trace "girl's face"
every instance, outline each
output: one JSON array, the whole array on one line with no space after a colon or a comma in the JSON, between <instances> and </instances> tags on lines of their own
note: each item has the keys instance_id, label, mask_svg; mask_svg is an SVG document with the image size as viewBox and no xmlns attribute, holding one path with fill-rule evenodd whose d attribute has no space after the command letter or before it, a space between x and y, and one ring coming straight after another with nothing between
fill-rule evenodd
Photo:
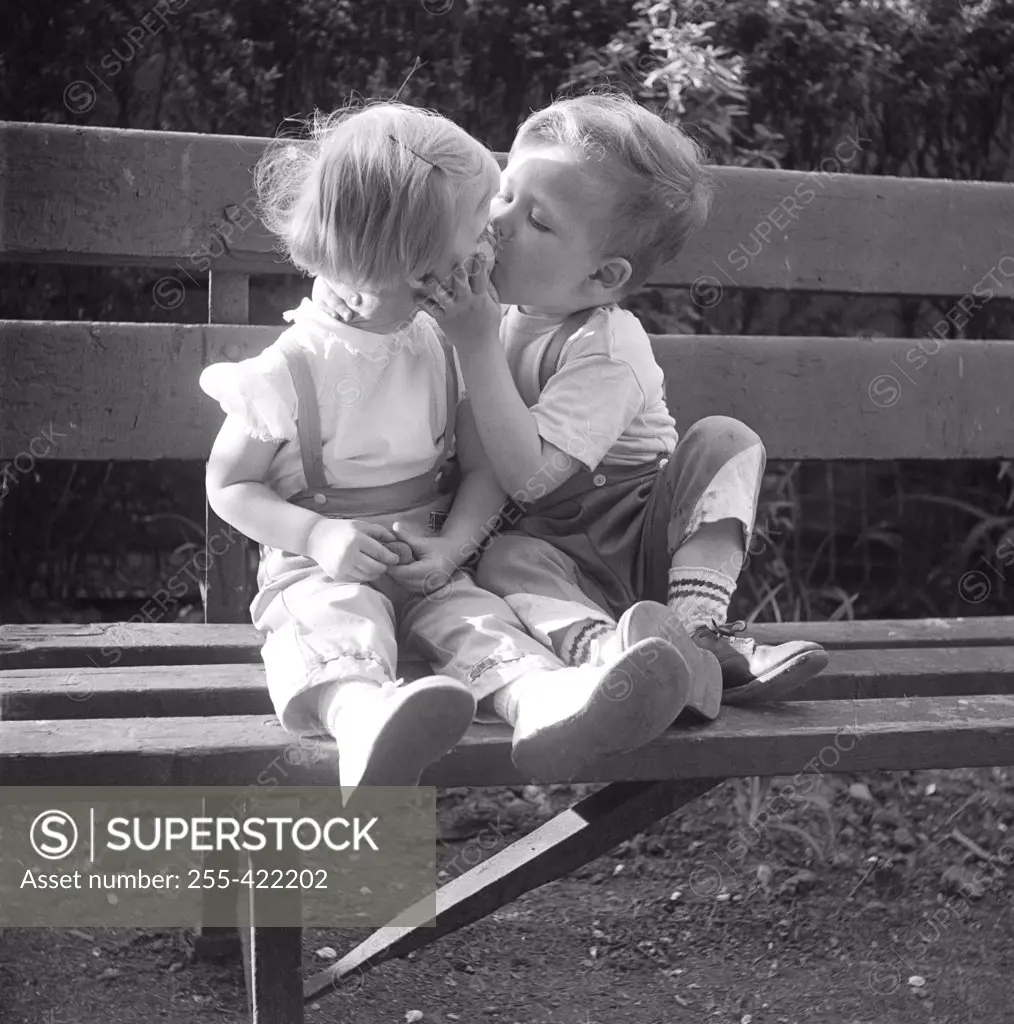
<instances>
[{"instance_id":1,"label":"girl's face","mask_svg":"<svg viewBox=\"0 0 1014 1024\"><path fill-rule=\"evenodd\" d=\"M352 289L340 284L333 287L335 291L355 311L356 318L351 325L368 332L383 334L407 325L423 307L423 303L430 293L427 283L420 281L406 281L389 287L367 291ZM456 203L456 228L451 245L441 261L430 273L440 283L450 280L456 267L474 254L487 231L492 191L484 183L478 187L464 189Z\"/></svg>"},{"instance_id":2,"label":"girl's face","mask_svg":"<svg viewBox=\"0 0 1014 1024\"><path fill-rule=\"evenodd\" d=\"M568 314L587 305L599 265L597 237L603 216L612 208L606 184L592 166L567 146L534 141L514 150L501 177L500 190L491 203L491 225L498 239L498 250L491 280L502 303L522 306L528 311L549 314Z\"/></svg>"}]
</instances>

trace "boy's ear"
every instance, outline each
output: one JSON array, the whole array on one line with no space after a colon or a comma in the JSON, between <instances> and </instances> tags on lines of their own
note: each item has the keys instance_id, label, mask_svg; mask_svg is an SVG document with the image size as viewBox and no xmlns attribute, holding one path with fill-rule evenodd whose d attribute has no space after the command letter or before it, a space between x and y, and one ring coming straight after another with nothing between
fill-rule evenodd
<instances>
[{"instance_id":1,"label":"boy's ear","mask_svg":"<svg viewBox=\"0 0 1014 1024\"><path fill-rule=\"evenodd\" d=\"M613 257L604 262L599 269L590 275L591 279L603 290L614 291L623 287L632 275L632 266L624 257Z\"/></svg>"}]
</instances>

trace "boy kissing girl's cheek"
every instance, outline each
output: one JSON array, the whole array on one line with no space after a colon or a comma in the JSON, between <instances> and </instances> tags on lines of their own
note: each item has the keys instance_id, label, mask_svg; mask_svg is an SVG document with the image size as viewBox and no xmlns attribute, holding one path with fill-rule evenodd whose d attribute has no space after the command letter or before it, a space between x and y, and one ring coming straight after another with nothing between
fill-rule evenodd
<instances>
[{"instance_id":1,"label":"boy kissing girl's cheek","mask_svg":"<svg viewBox=\"0 0 1014 1024\"><path fill-rule=\"evenodd\" d=\"M501 189L491 202L490 222L499 245L491 280L502 303L523 305L533 312L550 314L570 311L603 301L601 263L604 253L601 242L607 231L604 224L614 204L603 164L565 145L531 141L515 145L501 179ZM615 278L606 276L607 282L615 287Z\"/></svg>"}]
</instances>

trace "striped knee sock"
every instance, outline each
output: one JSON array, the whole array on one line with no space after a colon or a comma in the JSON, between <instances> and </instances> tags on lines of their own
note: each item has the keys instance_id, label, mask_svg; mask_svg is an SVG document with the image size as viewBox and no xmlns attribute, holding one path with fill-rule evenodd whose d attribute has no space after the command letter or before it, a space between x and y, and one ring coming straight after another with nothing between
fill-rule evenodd
<instances>
[{"instance_id":1,"label":"striped knee sock","mask_svg":"<svg viewBox=\"0 0 1014 1024\"><path fill-rule=\"evenodd\" d=\"M677 616L689 633L702 625L709 624L714 620L720 624L726 621L729 605L737 582L723 572L705 567L679 567L670 568L667 605Z\"/></svg>"},{"instance_id":2,"label":"striped knee sock","mask_svg":"<svg viewBox=\"0 0 1014 1024\"><path fill-rule=\"evenodd\" d=\"M506 595L505 601L533 637L550 648L565 665L571 667L595 662L602 644L615 635L615 624L606 613L567 599L518 593Z\"/></svg>"},{"instance_id":3,"label":"striped knee sock","mask_svg":"<svg viewBox=\"0 0 1014 1024\"><path fill-rule=\"evenodd\" d=\"M568 666L577 666L597 661L602 644L615 634L615 625L602 619L588 618L549 634L554 651L562 662Z\"/></svg>"}]
</instances>

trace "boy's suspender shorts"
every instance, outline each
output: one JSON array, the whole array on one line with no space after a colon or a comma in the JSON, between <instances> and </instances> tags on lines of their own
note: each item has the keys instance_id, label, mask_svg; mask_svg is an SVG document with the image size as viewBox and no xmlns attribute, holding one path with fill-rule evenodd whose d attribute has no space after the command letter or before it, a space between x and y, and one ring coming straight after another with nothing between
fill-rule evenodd
<instances>
[{"instance_id":1,"label":"boy's suspender shorts","mask_svg":"<svg viewBox=\"0 0 1014 1024\"><path fill-rule=\"evenodd\" d=\"M547 542L572 559L587 584L582 589L615 619L638 599L666 603L672 554L703 524L733 517L743 525L745 544L753 528L765 460L763 445L755 433L736 419L716 416L700 420L687 431L672 454L638 466L600 466L594 471L580 470L555 491L524 508L524 514L512 521L508 513L504 517L507 530ZM525 592L520 580L497 582L495 573L488 577L480 571L480 583L502 593Z\"/></svg>"},{"instance_id":2,"label":"boy's suspender shorts","mask_svg":"<svg viewBox=\"0 0 1014 1024\"><path fill-rule=\"evenodd\" d=\"M593 471L583 468L550 494L524 506L509 500L501 514L500 530L505 532L504 543L495 537L486 549L496 549L478 571L480 584L502 595L526 593L525 564L528 553L518 558L508 557L510 532L547 542L574 562L580 589L597 605L616 619L634 602L647 599L666 603L671 556L704 523L733 518L743 523L745 543L752 533L766 458L760 437L742 422L725 416L710 416L691 424L671 455L661 454L649 462L632 466L599 466ZM568 317L550 341L538 371L542 390L557 368L564 343L588 316L586 311Z\"/></svg>"},{"instance_id":3,"label":"boy's suspender shorts","mask_svg":"<svg viewBox=\"0 0 1014 1024\"><path fill-rule=\"evenodd\" d=\"M582 469L549 495L524 507L524 514L508 527L515 532L547 542L572 559L581 575L587 578L589 595L616 617L643 592L643 559L641 551L649 509L656 504L653 498L663 459L649 464L630 467L601 467L595 473Z\"/></svg>"}]
</instances>

